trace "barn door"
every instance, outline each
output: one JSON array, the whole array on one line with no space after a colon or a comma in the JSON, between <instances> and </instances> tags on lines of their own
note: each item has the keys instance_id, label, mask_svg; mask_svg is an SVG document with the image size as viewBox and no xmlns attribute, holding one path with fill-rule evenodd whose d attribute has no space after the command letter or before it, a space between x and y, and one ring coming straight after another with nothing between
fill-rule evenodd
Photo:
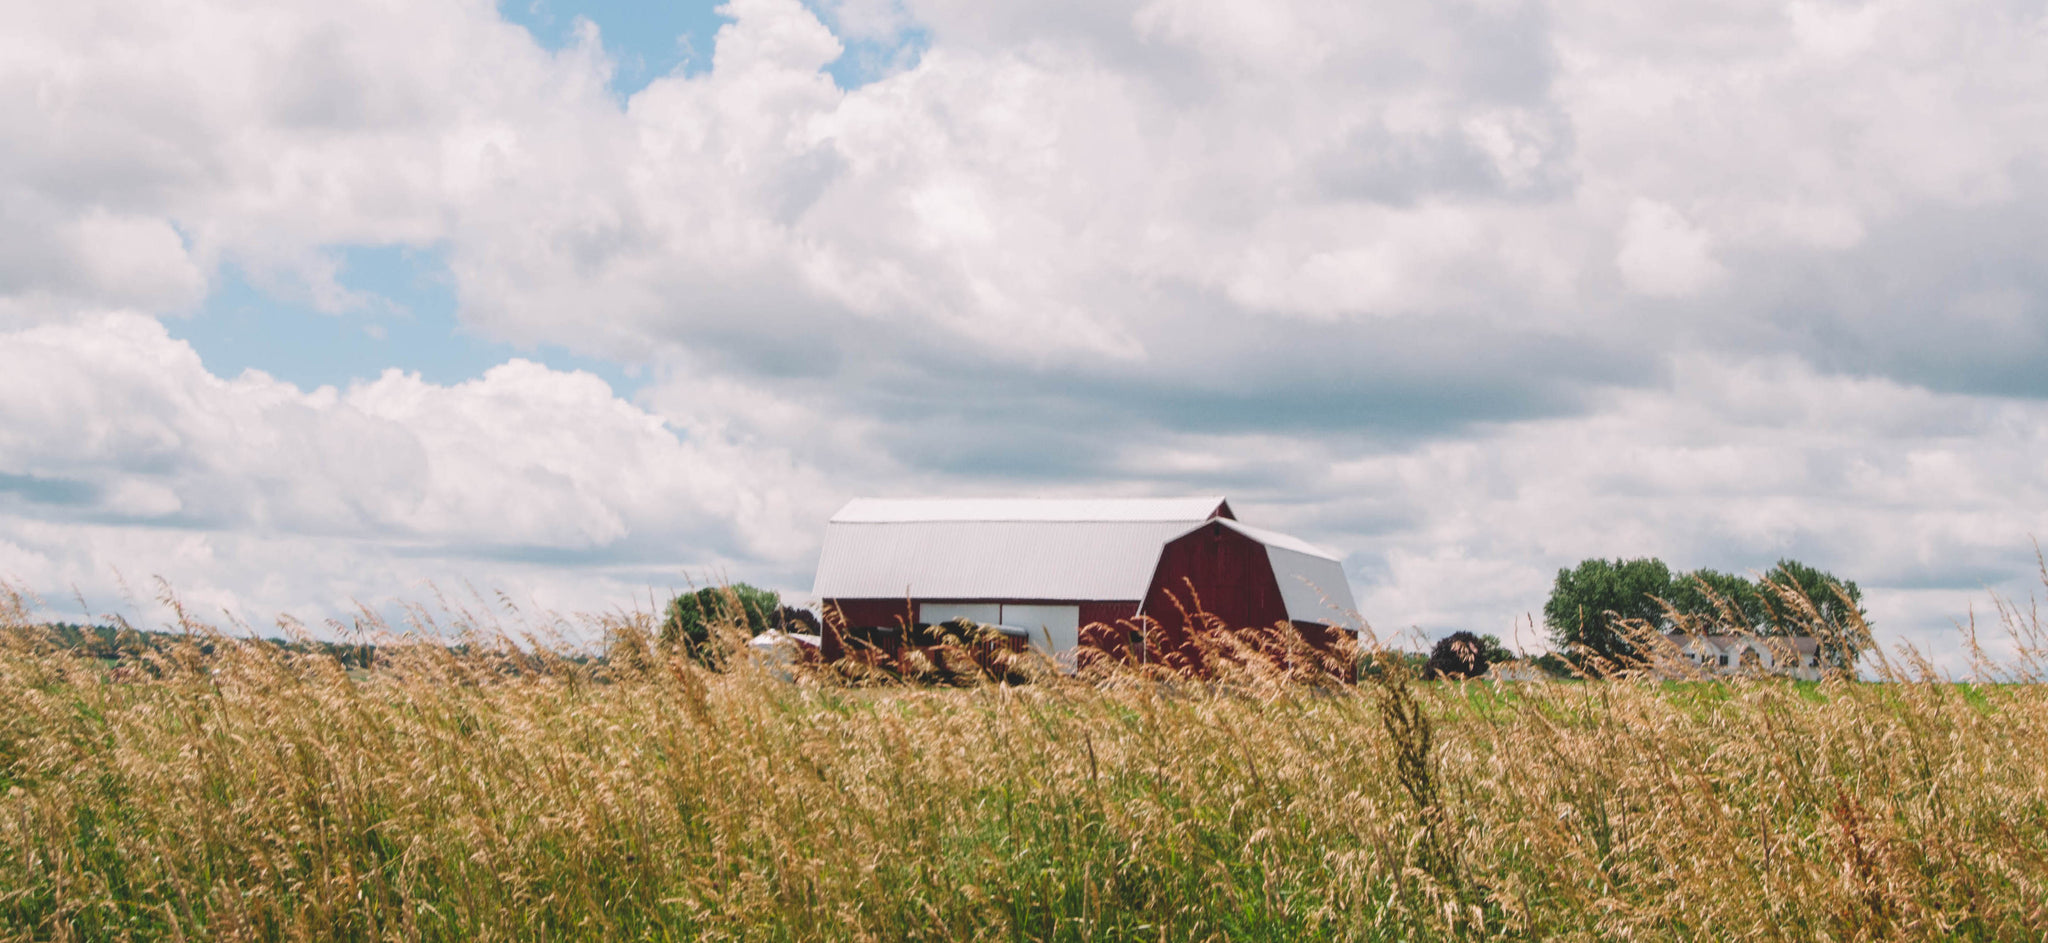
<instances>
[{"instance_id":1,"label":"barn door","mask_svg":"<svg viewBox=\"0 0 2048 943\"><path fill-rule=\"evenodd\" d=\"M1030 642L1065 665L1073 660L1073 651L1078 644L1079 605L1018 605L1004 604L1002 608L1002 624L1028 629Z\"/></svg>"}]
</instances>

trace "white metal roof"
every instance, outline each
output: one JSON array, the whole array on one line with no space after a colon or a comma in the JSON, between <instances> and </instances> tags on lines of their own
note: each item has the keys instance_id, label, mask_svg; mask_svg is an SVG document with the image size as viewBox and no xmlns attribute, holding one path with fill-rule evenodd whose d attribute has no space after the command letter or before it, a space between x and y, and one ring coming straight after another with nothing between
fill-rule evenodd
<instances>
[{"instance_id":1,"label":"white metal roof","mask_svg":"<svg viewBox=\"0 0 2048 943\"><path fill-rule=\"evenodd\" d=\"M1269 547L1278 547L1307 556L1318 557L1335 562L1342 560L1337 554L1289 535L1247 525L1231 520L1225 520L1221 523Z\"/></svg>"},{"instance_id":2,"label":"white metal roof","mask_svg":"<svg viewBox=\"0 0 2048 943\"><path fill-rule=\"evenodd\" d=\"M892 499L858 498L849 502L830 518L832 523L988 522L1163 522L1196 523L1207 520L1226 502L1223 496L1193 496L1176 498L1061 499L1014 498L948 499Z\"/></svg>"},{"instance_id":3,"label":"white metal roof","mask_svg":"<svg viewBox=\"0 0 2048 943\"><path fill-rule=\"evenodd\" d=\"M1341 564L1331 557L1303 553L1272 543L1266 543L1266 549L1290 620L1334 624L1350 622L1354 617L1357 607Z\"/></svg>"},{"instance_id":4,"label":"white metal roof","mask_svg":"<svg viewBox=\"0 0 2048 943\"><path fill-rule=\"evenodd\" d=\"M1007 521L953 520L886 522L832 521L827 528L813 592L819 598L1082 600L1140 600L1144 596L1164 543L1200 521Z\"/></svg>"}]
</instances>

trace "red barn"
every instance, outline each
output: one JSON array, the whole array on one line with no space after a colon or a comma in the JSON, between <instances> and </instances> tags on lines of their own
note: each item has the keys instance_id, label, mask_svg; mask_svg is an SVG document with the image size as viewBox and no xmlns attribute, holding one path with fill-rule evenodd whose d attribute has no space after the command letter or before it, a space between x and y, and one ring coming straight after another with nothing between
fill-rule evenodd
<instances>
[{"instance_id":1,"label":"red barn","mask_svg":"<svg viewBox=\"0 0 2048 943\"><path fill-rule=\"evenodd\" d=\"M1233 626L1269 626L1282 619L1324 627L1341 622L1354 606L1337 557L1293 538L1237 524L1225 498L1210 496L1162 499L1098 499L852 500L828 524L814 589L830 624L845 630L826 632L824 658L839 658L849 642L896 652L908 627L960 619L1015 628L1054 657L1067 656L1078 644L1082 627L1148 615L1182 638L1181 609L1199 604Z\"/></svg>"}]
</instances>

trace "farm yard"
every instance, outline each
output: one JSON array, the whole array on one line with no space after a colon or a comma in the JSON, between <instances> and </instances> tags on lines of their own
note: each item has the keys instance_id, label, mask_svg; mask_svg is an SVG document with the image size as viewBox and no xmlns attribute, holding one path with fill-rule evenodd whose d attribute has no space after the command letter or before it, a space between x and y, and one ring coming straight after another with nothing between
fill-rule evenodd
<instances>
[{"instance_id":1,"label":"farm yard","mask_svg":"<svg viewBox=\"0 0 2048 943\"><path fill-rule=\"evenodd\" d=\"M386 642L366 672L329 655L219 637L195 623L191 639L116 665L52 646L15 610L0 651L0 931L8 939L877 939L1107 940L1272 939L2027 939L2048 923L2048 691L2033 683L1947 683L1877 654L1879 683L1732 678L1708 682L1421 682L1392 660L1354 685L1295 685L1249 665L1199 684L1113 667L1075 677L1028 663L1029 683L924 688L798 671L792 679L737 655L719 672L661 654L647 617L609 622L612 658L592 659L489 642L474 623L468 647ZM2040 625L2009 611L2006 681L2038 680Z\"/></svg>"}]
</instances>

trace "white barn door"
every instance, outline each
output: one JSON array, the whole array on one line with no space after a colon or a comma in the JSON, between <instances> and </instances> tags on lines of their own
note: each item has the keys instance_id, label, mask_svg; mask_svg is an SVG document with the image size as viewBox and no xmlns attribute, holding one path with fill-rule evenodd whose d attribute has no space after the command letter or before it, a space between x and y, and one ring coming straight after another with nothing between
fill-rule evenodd
<instances>
[{"instance_id":1,"label":"white barn door","mask_svg":"<svg viewBox=\"0 0 2048 943\"><path fill-rule=\"evenodd\" d=\"M1005 605L1001 607L1002 624L1026 629L1033 644L1065 665L1073 660L1073 650L1078 646L1079 609L1078 605Z\"/></svg>"}]
</instances>

